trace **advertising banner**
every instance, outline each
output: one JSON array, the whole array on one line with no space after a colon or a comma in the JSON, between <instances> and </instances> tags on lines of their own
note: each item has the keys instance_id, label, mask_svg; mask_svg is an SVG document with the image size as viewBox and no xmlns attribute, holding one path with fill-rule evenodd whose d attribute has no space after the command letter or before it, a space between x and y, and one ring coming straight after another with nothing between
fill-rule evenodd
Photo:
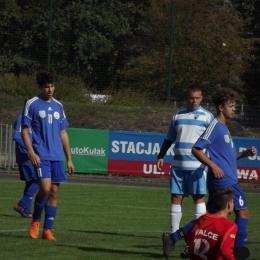
<instances>
[{"instance_id":1,"label":"advertising banner","mask_svg":"<svg viewBox=\"0 0 260 260\"><path fill-rule=\"evenodd\" d=\"M108 173L114 175L112 174L123 175L127 175L134 176L132 175L147 177L168 177L169 175L171 163L164 163L163 168L162 166L162 171L158 171L156 165L156 161L154 162L129 161L116 160L109 160L108 163Z\"/></svg>"},{"instance_id":2,"label":"advertising banner","mask_svg":"<svg viewBox=\"0 0 260 260\"><path fill-rule=\"evenodd\" d=\"M171 146L164 158L164 163L162 172L158 172L156 168L157 155L159 154L161 144L162 144L165 136L164 134L120 131L110 131L109 140L108 167L108 174L129 175L133 175L155 177L168 177L169 175L170 168L174 153L174 145ZM255 155L257 156L243 158L237 161L238 165L237 171L239 182L257 182L260 177L260 155ZM234 137L233 139L238 153L254 145L260 153L260 139L254 138L242 138Z\"/></svg>"},{"instance_id":3,"label":"advertising banner","mask_svg":"<svg viewBox=\"0 0 260 260\"><path fill-rule=\"evenodd\" d=\"M131 175L146 176L155 177L164 176L168 177L170 167L174 153L173 151L174 145L170 147L164 159L164 163L162 172L158 172L156 168L157 155L158 155L160 151L160 147L163 142L165 135L164 134L141 132L114 131L110 131L109 139L108 170L108 174Z\"/></svg>"},{"instance_id":4,"label":"advertising banner","mask_svg":"<svg viewBox=\"0 0 260 260\"><path fill-rule=\"evenodd\" d=\"M109 131L105 130L80 129L80 128L70 128L66 129L70 139L70 144L73 163L75 168L75 172L90 173L103 173L101 174L107 173L108 153L108 141Z\"/></svg>"},{"instance_id":5,"label":"advertising banner","mask_svg":"<svg viewBox=\"0 0 260 260\"><path fill-rule=\"evenodd\" d=\"M117 131L110 131L109 138L109 160L114 159L136 161L148 161L153 162L155 161L160 150L160 147L164 139L165 135L156 133L137 132ZM173 155L173 149L169 149L168 152L169 155ZM166 160L169 158L167 156Z\"/></svg>"},{"instance_id":6,"label":"advertising banner","mask_svg":"<svg viewBox=\"0 0 260 260\"><path fill-rule=\"evenodd\" d=\"M241 138L235 137L233 138L237 151L237 152L241 152L252 146L256 147L258 151L258 154L254 156L246 157L237 161L237 166L238 164L237 170L238 178L240 182L255 182L259 181L260 177L260 139L258 138Z\"/></svg>"},{"instance_id":7,"label":"advertising banner","mask_svg":"<svg viewBox=\"0 0 260 260\"><path fill-rule=\"evenodd\" d=\"M165 136L164 134L141 132L115 131L84 129L69 128L67 130L70 140L72 158L75 166L75 172L82 173L95 173L125 175L130 175L156 177L168 177L174 153L174 145L171 146L164 158L164 164L161 171L157 171L156 164L158 155ZM258 151L258 155L241 159L237 161L237 173L239 182L258 182L260 178L260 139L256 138L247 138L233 137L234 143L238 153L254 145Z\"/></svg>"}]
</instances>

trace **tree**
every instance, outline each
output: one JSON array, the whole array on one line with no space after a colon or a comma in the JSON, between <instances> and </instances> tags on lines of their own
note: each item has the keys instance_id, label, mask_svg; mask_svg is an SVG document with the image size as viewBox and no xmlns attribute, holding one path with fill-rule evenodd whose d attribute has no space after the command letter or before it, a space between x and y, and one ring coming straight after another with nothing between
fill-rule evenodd
<instances>
[{"instance_id":1,"label":"tree","mask_svg":"<svg viewBox=\"0 0 260 260\"><path fill-rule=\"evenodd\" d=\"M63 0L59 1L53 1L52 31L51 60L51 67L52 71L58 74L63 74L76 76L80 76L85 79L86 84L91 86L99 90L109 87L113 82L116 69L120 66L125 58L124 51L121 51L127 43L128 38L135 34L135 32L140 23L141 17L140 13L144 10L148 4L149 0L128 0L124 1L116 0L105 1L97 0L82 0L68 1ZM24 0L20 1L16 0L5 1L1 0L0 21L0 43L3 48L0 58L2 61L1 72L29 73L39 69L43 69L47 67L47 57L49 25L48 26L50 12L49 1Z\"/></svg>"},{"instance_id":2,"label":"tree","mask_svg":"<svg viewBox=\"0 0 260 260\"><path fill-rule=\"evenodd\" d=\"M247 69L249 61L253 59L251 52L253 48L253 39L245 39L240 36L240 32L244 30L245 22L238 14L232 5L223 5L223 1L213 0L175 0L174 25L173 69L172 73L173 87L171 92L173 100L178 100L183 98L183 90L185 90L188 84L196 82L208 82L212 84L219 84L223 86L231 87L240 92L244 91L244 83L241 78L242 73ZM120 72L126 83L134 81L138 83L138 87L156 96L162 97L162 93L166 96L166 74L169 40L169 34L170 0L165 0L159 1L152 0L150 9L147 13L146 18L145 30L140 33L140 44L142 47L139 55L133 55L127 63L125 70ZM211 94L212 88L205 89L205 94Z\"/></svg>"},{"instance_id":3,"label":"tree","mask_svg":"<svg viewBox=\"0 0 260 260\"><path fill-rule=\"evenodd\" d=\"M258 101L260 98L260 91L259 87L260 83L260 5L259 1L255 0L251 0L243 1L234 0L234 6L240 13L243 18L244 19L249 21L246 30L243 34L243 37L253 37L259 39L255 44L255 48L252 52L252 55L256 58L251 62L250 67L243 75L243 77L246 86L246 90L245 94L247 98L248 103L252 105L254 110L258 109L258 113L260 112L260 108L258 105ZM258 108L255 107L258 106Z\"/></svg>"},{"instance_id":4,"label":"tree","mask_svg":"<svg viewBox=\"0 0 260 260\"><path fill-rule=\"evenodd\" d=\"M144 91L149 95L160 100L166 100L169 50L169 24L171 0L112 0L108 1L98 0L79 0L69 1L53 1L53 14L51 56L51 69L55 74L82 77L87 85L96 90L102 91L112 87L116 89L123 88L132 88L136 90ZM245 90L242 75L256 56L254 52L254 38L243 38L240 33L246 31L244 21L253 14L255 18L250 24L251 28L259 28L259 4L257 9L256 0L249 0L236 8L244 10L245 18L235 9L236 4L228 4L224 5L222 0L174 0L174 38L172 72L172 87L171 91L173 100L180 100L187 84L197 82L208 82L208 85L217 84L231 87L241 92ZM0 0L0 43L1 47L0 58L0 69L2 73L13 72L17 74L24 73L31 73L47 67L47 58L50 8L49 1L23 0ZM205 93L211 93L212 89L206 88Z\"/></svg>"}]
</instances>

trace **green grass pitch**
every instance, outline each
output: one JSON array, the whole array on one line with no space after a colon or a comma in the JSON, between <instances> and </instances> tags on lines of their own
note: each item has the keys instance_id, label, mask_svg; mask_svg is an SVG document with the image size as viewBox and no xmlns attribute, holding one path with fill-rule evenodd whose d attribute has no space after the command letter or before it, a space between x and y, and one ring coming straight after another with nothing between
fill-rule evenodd
<instances>
[{"instance_id":1,"label":"green grass pitch","mask_svg":"<svg viewBox=\"0 0 260 260\"><path fill-rule=\"evenodd\" d=\"M0 199L1 203L0 218L0 253L1 259L9 260L33 260L38 259L45 260L84 260L128 260L163 259L161 237L162 233L169 230L169 205L170 201L169 190L165 188L144 187L115 185L76 183L67 183L60 186L58 211L53 230L57 241L48 241L40 239L33 240L28 237L29 219L25 219L13 210L13 206L18 200L23 192L24 184L17 179L8 179L0 178ZM248 231L248 246L251 252L250 260L259 260L260 229L260 194L245 193L249 203L250 217ZM182 225L193 218L193 206L191 198L184 199ZM180 259L179 255L184 246L184 242L179 242L171 253L171 259Z\"/></svg>"}]
</instances>

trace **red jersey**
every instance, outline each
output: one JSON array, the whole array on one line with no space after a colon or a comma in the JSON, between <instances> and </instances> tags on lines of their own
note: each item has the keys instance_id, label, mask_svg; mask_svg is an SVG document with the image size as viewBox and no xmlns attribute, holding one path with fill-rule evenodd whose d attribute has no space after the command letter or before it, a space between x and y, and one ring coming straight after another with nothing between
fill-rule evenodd
<instances>
[{"instance_id":1,"label":"red jersey","mask_svg":"<svg viewBox=\"0 0 260 260\"><path fill-rule=\"evenodd\" d=\"M233 254L234 247L234 243L237 232L237 225L225 217L221 216L216 216L208 213L204 215L197 219L194 225L185 236L185 240L189 247L189 255L191 260L235 260L234 253Z\"/></svg>"}]
</instances>

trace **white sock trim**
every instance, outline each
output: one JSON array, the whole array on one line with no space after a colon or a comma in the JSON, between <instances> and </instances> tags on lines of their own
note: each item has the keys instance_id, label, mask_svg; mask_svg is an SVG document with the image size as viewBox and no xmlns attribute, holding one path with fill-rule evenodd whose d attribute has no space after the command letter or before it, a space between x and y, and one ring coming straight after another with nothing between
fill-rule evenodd
<instances>
[{"instance_id":1,"label":"white sock trim","mask_svg":"<svg viewBox=\"0 0 260 260\"><path fill-rule=\"evenodd\" d=\"M173 204L171 204L170 213L170 220L171 228L171 232L174 232L179 229L180 223L182 216L182 209L181 205Z\"/></svg>"},{"instance_id":2,"label":"white sock trim","mask_svg":"<svg viewBox=\"0 0 260 260\"><path fill-rule=\"evenodd\" d=\"M194 214L195 219L199 219L198 218L206 213L206 207L205 203L200 203L198 204L194 204L194 212L195 216Z\"/></svg>"}]
</instances>

